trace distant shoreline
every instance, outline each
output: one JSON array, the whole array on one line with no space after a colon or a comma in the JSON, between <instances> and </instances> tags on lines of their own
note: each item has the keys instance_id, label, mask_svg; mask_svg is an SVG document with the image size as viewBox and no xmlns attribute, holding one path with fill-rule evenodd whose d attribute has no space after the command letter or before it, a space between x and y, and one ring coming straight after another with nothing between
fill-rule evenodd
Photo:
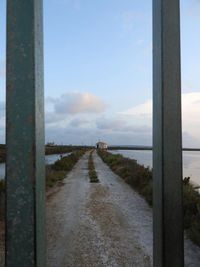
<instances>
[{"instance_id":1,"label":"distant shoreline","mask_svg":"<svg viewBox=\"0 0 200 267\"><path fill-rule=\"evenodd\" d=\"M84 148L91 148L89 149L95 148L95 146L73 145L57 145L49 146L47 145L45 151L46 149L45 154L47 155L71 152L74 150ZM108 150L119 150L146 151L152 151L153 149L153 147L152 146L130 145L111 145L113 146L108 146ZM6 145L4 144L0 144L0 163L5 163L6 157ZM200 148L189 148L185 147L187 148L182 148L182 151L195 152L200 152Z\"/></svg>"},{"instance_id":2,"label":"distant shoreline","mask_svg":"<svg viewBox=\"0 0 200 267\"><path fill-rule=\"evenodd\" d=\"M152 151L153 149L153 147L147 146L110 146L109 145L108 150L141 150ZM197 151L197 152L199 151L200 153L200 148L182 148L182 151Z\"/></svg>"}]
</instances>

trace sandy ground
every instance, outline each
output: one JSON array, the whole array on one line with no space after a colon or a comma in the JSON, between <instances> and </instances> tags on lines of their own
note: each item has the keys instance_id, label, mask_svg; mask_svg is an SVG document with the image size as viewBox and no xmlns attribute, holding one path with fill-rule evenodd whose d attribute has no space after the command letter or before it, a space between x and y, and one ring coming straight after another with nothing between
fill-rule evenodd
<instances>
[{"instance_id":1,"label":"sandy ground","mask_svg":"<svg viewBox=\"0 0 200 267\"><path fill-rule=\"evenodd\" d=\"M47 267L98 267L102 266L109 267L144 267L152 266L152 211L143 199L128 185L108 168L96 154L94 156L95 166L100 182L99 184L90 184L88 174L87 163L88 165L88 154L86 154L76 165L72 172L70 172L66 179L56 187L49 191L47 195ZM196 267L200 266L200 249L187 240L185 240L185 267ZM0 261L0 267L4 263Z\"/></svg>"},{"instance_id":2,"label":"sandy ground","mask_svg":"<svg viewBox=\"0 0 200 267\"><path fill-rule=\"evenodd\" d=\"M129 190L133 194L129 187L119 178L117 177L95 156L95 162L100 181L100 184L90 184L89 181L87 165L88 163L88 153L78 163L64 182L65 184L58 193L51 198L47 206L48 251L47 255L48 260L47 267L76 266L84 267L113 266L151 266L151 260L145 247L141 246L138 234L133 223L128 220L126 212L118 205L122 194L126 197L124 190ZM112 192L115 191L115 186L119 183L122 187L123 193L113 195Z\"/></svg>"},{"instance_id":3,"label":"sandy ground","mask_svg":"<svg viewBox=\"0 0 200 267\"><path fill-rule=\"evenodd\" d=\"M98 267L102 266L109 267L127 267L132 266L139 267L152 266L152 211L143 199L128 185L108 168L95 153L94 160L96 169L100 182L99 184L90 184L88 174L87 166L88 154L79 161L73 170L64 181L63 185L58 192L49 198L47 206L47 237L48 241L47 262L47 267ZM185 266L200 267L200 249L187 240L185 242L185 255L186 253Z\"/></svg>"}]
</instances>

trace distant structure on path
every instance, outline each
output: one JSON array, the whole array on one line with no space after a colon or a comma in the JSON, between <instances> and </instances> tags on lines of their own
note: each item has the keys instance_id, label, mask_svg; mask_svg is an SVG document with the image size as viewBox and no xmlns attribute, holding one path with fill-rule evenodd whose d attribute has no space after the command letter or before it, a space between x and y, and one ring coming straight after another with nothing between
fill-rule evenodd
<instances>
[{"instance_id":1,"label":"distant structure on path","mask_svg":"<svg viewBox=\"0 0 200 267\"><path fill-rule=\"evenodd\" d=\"M96 145L96 148L99 149L108 149L108 144L104 142L99 141Z\"/></svg>"}]
</instances>

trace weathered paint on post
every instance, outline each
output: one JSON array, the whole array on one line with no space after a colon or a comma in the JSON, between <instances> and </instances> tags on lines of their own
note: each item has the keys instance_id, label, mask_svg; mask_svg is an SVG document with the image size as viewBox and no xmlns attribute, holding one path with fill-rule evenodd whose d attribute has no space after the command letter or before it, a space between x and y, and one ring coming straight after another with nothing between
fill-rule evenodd
<instances>
[{"instance_id":1,"label":"weathered paint on post","mask_svg":"<svg viewBox=\"0 0 200 267\"><path fill-rule=\"evenodd\" d=\"M153 0L153 181L153 188L154 192L153 205L154 235L153 258L155 267L177 267L184 266L183 237L182 195L182 156L181 117L181 90L180 67L180 14L179 0Z\"/></svg>"},{"instance_id":2,"label":"weathered paint on post","mask_svg":"<svg viewBox=\"0 0 200 267\"><path fill-rule=\"evenodd\" d=\"M7 0L7 74L6 109L7 118L6 121L6 136L7 148L6 173L6 266L27 266L45 267L45 167L44 150L44 119L43 86L43 43L42 0L31 0L27 1L11 0Z\"/></svg>"}]
</instances>

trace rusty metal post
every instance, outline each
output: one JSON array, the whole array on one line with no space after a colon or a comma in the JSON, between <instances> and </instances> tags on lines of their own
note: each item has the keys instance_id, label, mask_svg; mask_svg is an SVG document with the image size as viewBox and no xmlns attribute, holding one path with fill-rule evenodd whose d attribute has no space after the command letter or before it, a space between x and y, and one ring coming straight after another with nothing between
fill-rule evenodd
<instances>
[{"instance_id":1,"label":"rusty metal post","mask_svg":"<svg viewBox=\"0 0 200 267\"><path fill-rule=\"evenodd\" d=\"M6 172L6 266L24 266L28 267L32 266L45 267L45 175L44 142L44 114L43 91L43 51L42 0L31 0L27 1L11 0L7 0L7 64L6 119L6 141L7 147Z\"/></svg>"},{"instance_id":2,"label":"rusty metal post","mask_svg":"<svg viewBox=\"0 0 200 267\"><path fill-rule=\"evenodd\" d=\"M154 267L180 267L184 266L183 233L182 196L182 150L181 121L181 91L180 58L180 14L179 0L153 0L153 170L154 196L153 200L154 240L153 252L154 256Z\"/></svg>"}]
</instances>

